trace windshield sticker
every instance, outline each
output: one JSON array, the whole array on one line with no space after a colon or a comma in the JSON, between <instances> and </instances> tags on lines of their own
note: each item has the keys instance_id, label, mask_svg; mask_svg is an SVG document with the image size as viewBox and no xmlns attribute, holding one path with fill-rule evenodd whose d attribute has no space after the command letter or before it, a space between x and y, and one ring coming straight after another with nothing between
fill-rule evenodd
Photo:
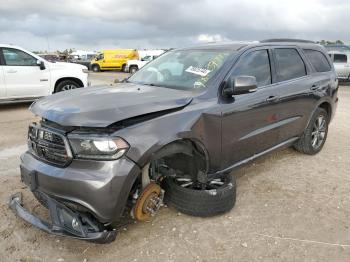
<instances>
[{"instance_id":1,"label":"windshield sticker","mask_svg":"<svg viewBox=\"0 0 350 262\"><path fill-rule=\"evenodd\" d=\"M207 75L212 71L204 68L197 67L191 66L189 67L184 71L194 74L199 75L203 77Z\"/></svg>"}]
</instances>

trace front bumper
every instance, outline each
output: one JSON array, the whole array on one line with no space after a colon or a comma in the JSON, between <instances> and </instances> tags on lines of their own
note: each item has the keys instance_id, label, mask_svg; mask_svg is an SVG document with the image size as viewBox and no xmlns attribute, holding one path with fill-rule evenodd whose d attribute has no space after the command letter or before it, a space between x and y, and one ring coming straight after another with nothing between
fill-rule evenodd
<instances>
[{"instance_id":1,"label":"front bumper","mask_svg":"<svg viewBox=\"0 0 350 262\"><path fill-rule=\"evenodd\" d=\"M26 210L22 205L22 195L19 193L10 196L9 206L13 211L17 215L27 222L48 233L60 236L64 236L91 241L99 243L109 243L115 240L117 233L116 229L106 230L99 231L98 224L94 223L88 218L69 209L65 206L44 194L42 196L48 205L51 221L50 223L37 217Z\"/></svg>"},{"instance_id":2,"label":"front bumper","mask_svg":"<svg viewBox=\"0 0 350 262\"><path fill-rule=\"evenodd\" d=\"M27 152L21 156L21 163L20 167L21 173L21 180L34 192L41 192L67 206L72 207L72 205L79 208L72 208L79 211L81 207L94 216L100 223L107 224L116 221L122 216L131 188L135 180L140 173L140 168L132 161L125 156L115 161L103 161L81 160L74 159L69 166L63 168L53 166L36 159L31 153Z\"/></svg>"}]
</instances>

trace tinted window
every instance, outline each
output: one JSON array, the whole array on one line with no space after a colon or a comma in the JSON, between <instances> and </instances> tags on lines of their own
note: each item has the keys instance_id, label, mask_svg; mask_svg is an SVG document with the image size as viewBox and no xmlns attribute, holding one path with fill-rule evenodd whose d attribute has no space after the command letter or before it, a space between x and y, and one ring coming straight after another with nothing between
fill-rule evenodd
<instances>
[{"instance_id":1,"label":"tinted window","mask_svg":"<svg viewBox=\"0 0 350 262\"><path fill-rule=\"evenodd\" d=\"M9 66L36 66L37 64L37 59L26 53L22 51L15 49L11 49L3 48L3 53L5 61L5 64Z\"/></svg>"},{"instance_id":2,"label":"tinted window","mask_svg":"<svg viewBox=\"0 0 350 262\"><path fill-rule=\"evenodd\" d=\"M263 86L271 84L271 74L269 56L267 50L260 50L258 51L254 51L250 53L243 57L243 59L239 61L233 73L234 76L238 76L242 75L249 76L255 76L258 84L258 86Z\"/></svg>"},{"instance_id":3,"label":"tinted window","mask_svg":"<svg viewBox=\"0 0 350 262\"><path fill-rule=\"evenodd\" d=\"M331 70L331 67L328 61L324 55L324 54L320 52L315 50L305 49L306 56L308 57L311 63L318 73L319 72L326 72Z\"/></svg>"},{"instance_id":4,"label":"tinted window","mask_svg":"<svg viewBox=\"0 0 350 262\"><path fill-rule=\"evenodd\" d=\"M292 79L304 76L306 75L306 70L305 65L297 50L289 48L284 48L286 49L275 49L275 53L277 66L277 71L278 81L283 81Z\"/></svg>"},{"instance_id":5,"label":"tinted window","mask_svg":"<svg viewBox=\"0 0 350 262\"><path fill-rule=\"evenodd\" d=\"M347 63L347 55L341 54L334 54L334 63Z\"/></svg>"}]
</instances>

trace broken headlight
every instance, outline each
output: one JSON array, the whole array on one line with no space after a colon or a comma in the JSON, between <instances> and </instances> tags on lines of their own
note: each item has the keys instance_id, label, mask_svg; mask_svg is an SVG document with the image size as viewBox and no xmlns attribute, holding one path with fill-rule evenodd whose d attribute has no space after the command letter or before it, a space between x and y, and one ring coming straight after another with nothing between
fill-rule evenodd
<instances>
[{"instance_id":1,"label":"broken headlight","mask_svg":"<svg viewBox=\"0 0 350 262\"><path fill-rule=\"evenodd\" d=\"M126 141L119 137L99 136L85 136L73 134L68 136L68 138L74 154L76 158L84 159L105 160L114 160L119 158L123 156L129 147Z\"/></svg>"}]
</instances>

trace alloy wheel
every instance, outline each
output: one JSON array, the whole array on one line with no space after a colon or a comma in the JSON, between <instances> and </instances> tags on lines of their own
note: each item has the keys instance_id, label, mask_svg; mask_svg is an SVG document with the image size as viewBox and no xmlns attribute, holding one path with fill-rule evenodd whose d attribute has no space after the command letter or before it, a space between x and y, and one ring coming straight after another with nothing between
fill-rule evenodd
<instances>
[{"instance_id":1,"label":"alloy wheel","mask_svg":"<svg viewBox=\"0 0 350 262\"><path fill-rule=\"evenodd\" d=\"M64 91L75 89L77 88L75 85L71 84L66 84L68 85L64 85L61 90Z\"/></svg>"},{"instance_id":2,"label":"alloy wheel","mask_svg":"<svg viewBox=\"0 0 350 262\"><path fill-rule=\"evenodd\" d=\"M313 127L311 135L311 144L314 149L318 149L323 143L325 139L326 133L327 124L326 123L326 119L323 115L319 115L314 124Z\"/></svg>"},{"instance_id":3,"label":"alloy wheel","mask_svg":"<svg viewBox=\"0 0 350 262\"><path fill-rule=\"evenodd\" d=\"M196 190L208 190L217 189L221 187L225 184L225 182L224 178L219 178L211 180L204 184L199 182L194 181L190 178L182 177L176 177L175 180L178 185L185 188L188 188Z\"/></svg>"}]
</instances>

